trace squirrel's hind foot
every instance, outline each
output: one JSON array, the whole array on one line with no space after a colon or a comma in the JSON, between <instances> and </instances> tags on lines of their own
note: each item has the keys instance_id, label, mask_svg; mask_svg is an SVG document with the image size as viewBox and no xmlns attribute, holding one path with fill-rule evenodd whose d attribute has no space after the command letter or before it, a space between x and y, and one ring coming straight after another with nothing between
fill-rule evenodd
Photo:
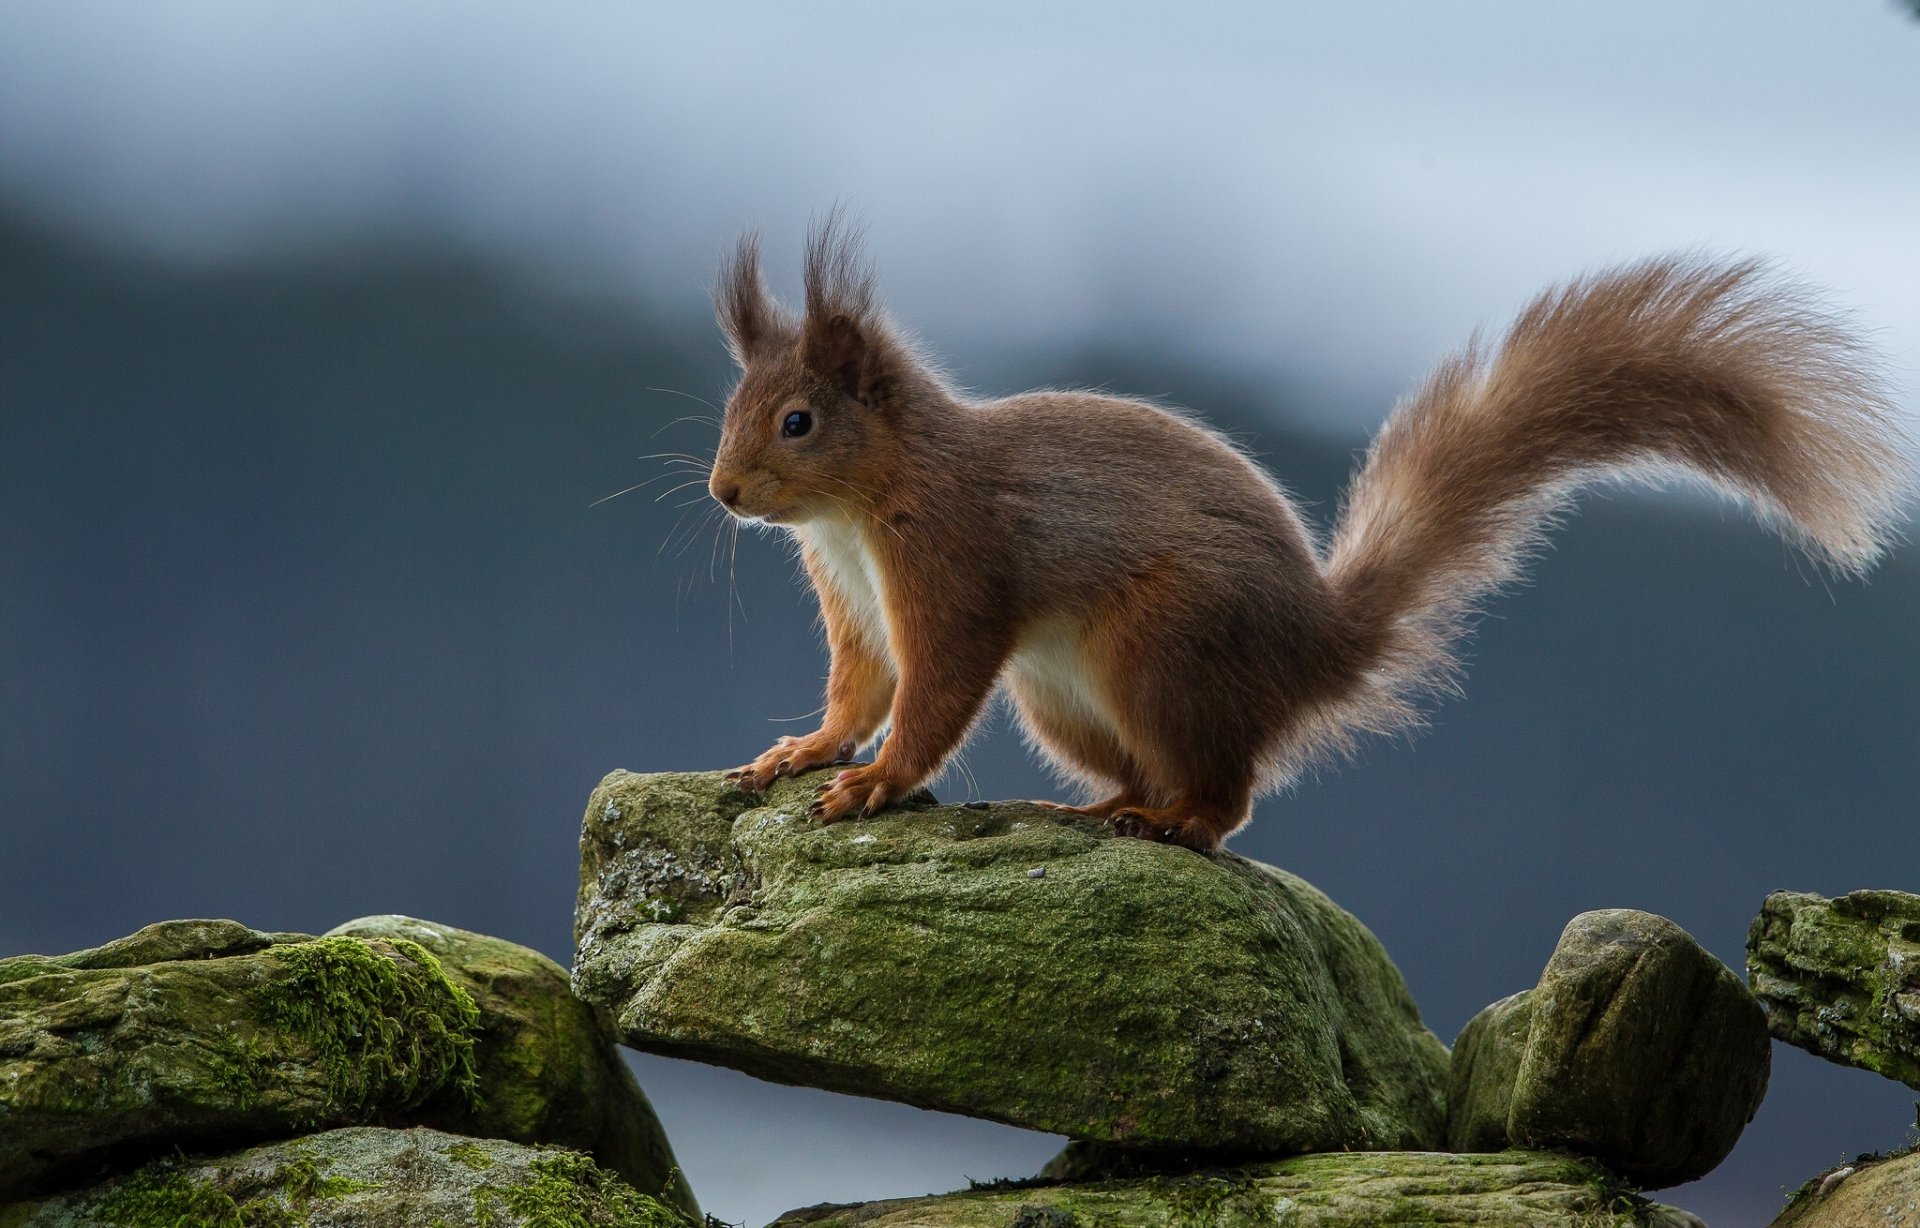
<instances>
[{"instance_id":1,"label":"squirrel's hind foot","mask_svg":"<svg viewBox=\"0 0 1920 1228\"><path fill-rule=\"evenodd\" d=\"M890 779L878 763L848 769L837 774L830 780L816 788L817 799L809 806L809 813L825 825L851 817L870 817L910 793L913 786Z\"/></svg>"},{"instance_id":2,"label":"squirrel's hind foot","mask_svg":"<svg viewBox=\"0 0 1920 1228\"><path fill-rule=\"evenodd\" d=\"M1117 834L1123 837L1173 844L1203 853L1211 852L1219 848L1226 835L1239 826L1246 816L1221 808L1188 803L1156 808L1131 806L1115 811L1110 817Z\"/></svg>"}]
</instances>

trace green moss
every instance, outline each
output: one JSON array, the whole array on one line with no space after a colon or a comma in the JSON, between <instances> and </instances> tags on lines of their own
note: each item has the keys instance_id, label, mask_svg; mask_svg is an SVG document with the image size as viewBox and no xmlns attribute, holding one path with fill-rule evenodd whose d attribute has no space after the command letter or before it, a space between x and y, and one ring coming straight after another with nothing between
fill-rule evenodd
<instances>
[{"instance_id":1,"label":"green moss","mask_svg":"<svg viewBox=\"0 0 1920 1228\"><path fill-rule=\"evenodd\" d=\"M65 970L61 965L43 957L30 955L0 959L0 985Z\"/></svg>"},{"instance_id":2,"label":"green moss","mask_svg":"<svg viewBox=\"0 0 1920 1228\"><path fill-rule=\"evenodd\" d=\"M373 1187L373 1183L354 1180L350 1178L325 1176L313 1157L302 1154L280 1171L276 1178L290 1204L303 1211L313 1201L343 1197L348 1194Z\"/></svg>"},{"instance_id":3,"label":"green moss","mask_svg":"<svg viewBox=\"0 0 1920 1228\"><path fill-rule=\"evenodd\" d=\"M484 1186L475 1195L474 1222L477 1228L504 1228L503 1210L519 1217L526 1228L692 1228L693 1221L678 1211L635 1190L582 1154L562 1151L531 1164L535 1177L519 1186Z\"/></svg>"},{"instance_id":4,"label":"green moss","mask_svg":"<svg viewBox=\"0 0 1920 1228\"><path fill-rule=\"evenodd\" d=\"M1805 893L1778 892L1768 897L1748 936L1748 967L1755 990L1767 1010L1774 1036L1839 1063L1859 1066L1920 1089L1920 1020L1909 1015L1901 996L1908 991L1901 971L1920 957L1920 895L1881 891L1859 892L1829 900Z\"/></svg>"},{"instance_id":5,"label":"green moss","mask_svg":"<svg viewBox=\"0 0 1920 1228\"><path fill-rule=\"evenodd\" d=\"M646 920L656 923L676 923L684 918L686 910L683 901L664 896L656 896L646 899L639 910Z\"/></svg>"},{"instance_id":6,"label":"green moss","mask_svg":"<svg viewBox=\"0 0 1920 1228\"><path fill-rule=\"evenodd\" d=\"M1592 1212L1601 1224L1615 1224L1623 1217L1630 1223L1641 1224L1649 1222L1656 1205L1609 1172L1602 1170L1587 1184L1596 1204Z\"/></svg>"},{"instance_id":7,"label":"green moss","mask_svg":"<svg viewBox=\"0 0 1920 1228\"><path fill-rule=\"evenodd\" d=\"M304 1228L312 1202L339 1197L369 1187L367 1183L325 1176L314 1158L303 1153L274 1173L264 1190L237 1199L215 1179L186 1170L184 1161L170 1158L147 1166L109 1190L94 1210L103 1222L117 1228Z\"/></svg>"},{"instance_id":8,"label":"green moss","mask_svg":"<svg viewBox=\"0 0 1920 1228\"><path fill-rule=\"evenodd\" d=\"M461 1136L556 1145L589 1153L637 1189L657 1196L674 1162L669 1144L648 1102L632 1079L595 1011L570 994L567 971L539 953L509 942L410 917L383 914L346 923L327 935L371 942L378 951L387 940L416 941L439 960L452 982L470 994L485 1023L473 1053L485 1104L473 1112L449 1091L437 1093L406 1117L388 1116L389 1123L425 1124ZM684 1194L679 1200L691 1214L698 1204Z\"/></svg>"},{"instance_id":9,"label":"green moss","mask_svg":"<svg viewBox=\"0 0 1920 1228\"><path fill-rule=\"evenodd\" d=\"M1169 1228L1205 1228L1224 1223L1265 1223L1269 1217L1267 1203L1258 1185L1243 1173L1217 1173L1178 1178L1149 1178L1144 1187L1156 1196L1164 1198L1170 1211Z\"/></svg>"},{"instance_id":10,"label":"green moss","mask_svg":"<svg viewBox=\"0 0 1920 1228\"><path fill-rule=\"evenodd\" d=\"M95 1208L104 1222L118 1228L251 1228L231 1195L178 1169L177 1162L164 1161L148 1166L113 1188Z\"/></svg>"},{"instance_id":11,"label":"green moss","mask_svg":"<svg viewBox=\"0 0 1920 1228\"><path fill-rule=\"evenodd\" d=\"M447 1155L451 1159L474 1171L483 1171L491 1167L494 1162L493 1157L484 1149L474 1143L457 1143L448 1148Z\"/></svg>"},{"instance_id":12,"label":"green moss","mask_svg":"<svg viewBox=\"0 0 1920 1228\"><path fill-rule=\"evenodd\" d=\"M358 938L336 937L274 947L270 955L290 968L291 976L265 990L271 1017L311 1047L325 1068L328 1113L412 1107L450 1084L473 1104L478 1104L474 1044L480 1016L468 992L450 982L436 957L416 943L400 939L385 940L393 956Z\"/></svg>"},{"instance_id":13,"label":"green moss","mask_svg":"<svg viewBox=\"0 0 1920 1228\"><path fill-rule=\"evenodd\" d=\"M223 1026L208 1042L206 1064L215 1086L228 1096L235 1108L246 1109L257 1103L261 1090L272 1077L273 1056L255 1035Z\"/></svg>"}]
</instances>

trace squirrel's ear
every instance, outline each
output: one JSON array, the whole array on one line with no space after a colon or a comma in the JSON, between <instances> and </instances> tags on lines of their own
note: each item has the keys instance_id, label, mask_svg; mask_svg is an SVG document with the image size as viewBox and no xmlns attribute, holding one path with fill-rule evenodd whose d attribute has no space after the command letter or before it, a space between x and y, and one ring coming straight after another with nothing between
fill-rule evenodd
<instances>
[{"instance_id":1,"label":"squirrel's ear","mask_svg":"<svg viewBox=\"0 0 1920 1228\"><path fill-rule=\"evenodd\" d=\"M805 313L800 348L804 364L848 395L869 405L878 404L893 351L874 305L872 277L860 259L856 237L846 232L838 207L813 226L808 239L805 267Z\"/></svg>"},{"instance_id":2,"label":"squirrel's ear","mask_svg":"<svg viewBox=\"0 0 1920 1228\"><path fill-rule=\"evenodd\" d=\"M742 237L732 257L723 268L714 292L717 318L736 361L744 367L750 354L781 330L780 312L767 291L759 270L759 242L757 234L750 232Z\"/></svg>"},{"instance_id":3,"label":"squirrel's ear","mask_svg":"<svg viewBox=\"0 0 1920 1228\"><path fill-rule=\"evenodd\" d=\"M824 378L845 394L870 406L878 405L884 388L886 368L884 339L870 335L868 327L855 318L843 313L835 313L822 318L808 316L803 331L803 361L808 368Z\"/></svg>"}]
</instances>

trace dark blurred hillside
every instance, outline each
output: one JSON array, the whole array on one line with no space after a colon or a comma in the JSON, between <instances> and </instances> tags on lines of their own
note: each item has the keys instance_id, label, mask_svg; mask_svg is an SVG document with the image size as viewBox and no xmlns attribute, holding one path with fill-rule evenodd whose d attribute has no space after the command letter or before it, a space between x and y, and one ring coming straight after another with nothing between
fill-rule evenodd
<instances>
[{"instance_id":1,"label":"dark blurred hillside","mask_svg":"<svg viewBox=\"0 0 1920 1228\"><path fill-rule=\"evenodd\" d=\"M710 324L535 288L473 256L417 243L371 244L241 267L189 270L93 249L14 215L0 221L0 953L71 950L167 916L228 915L265 928L318 930L360 913L407 911L568 954L578 809L605 770L719 767L744 760L817 706L824 661L783 545L754 535L677 537L710 513L698 486L654 500L675 478L595 506L595 500L666 471L640 453L704 449L712 429L680 420L725 389L725 356ZM1614 495L1589 501L1523 590L1496 604L1475 645L1467 689L1412 746L1389 744L1263 807L1234 847L1309 877L1380 932L1443 1038L1488 1000L1531 984L1567 917L1593 906L1636 906L1672 916L1730 963L1768 889L1920 888L1920 551L1909 549L1866 584L1828 582L1755 526L1694 501ZM1096 353L1005 356L962 377L988 390L1077 382L1166 397L1233 432L1326 521L1359 440L1327 440L1289 429L1286 398L1120 338ZM1769 1212L1779 1189L1852 1152L1897 1144L1910 1113L1892 1085L1782 1053L1773 1097L1741 1150L1688 1206ZM1016 795L1049 788L999 720L940 792Z\"/></svg>"}]
</instances>

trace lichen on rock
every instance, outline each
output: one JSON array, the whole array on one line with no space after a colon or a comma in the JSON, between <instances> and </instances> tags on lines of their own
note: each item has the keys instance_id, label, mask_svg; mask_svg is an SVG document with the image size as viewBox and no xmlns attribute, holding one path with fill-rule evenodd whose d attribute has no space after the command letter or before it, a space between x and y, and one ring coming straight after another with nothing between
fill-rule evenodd
<instances>
[{"instance_id":1,"label":"lichen on rock","mask_svg":"<svg viewBox=\"0 0 1920 1228\"><path fill-rule=\"evenodd\" d=\"M1703 1176L1726 1157L1759 1107L1768 1081L1770 1048L1762 1012L1736 976L1673 922L1646 912L1620 909L1584 913L1569 922L1536 988L1495 1003L1469 1023L1455 1043L1450 1093L1449 1146L1462 1151L1495 1150L1510 1146L1564 1150L1595 1158L1641 1188L1659 1189Z\"/></svg>"},{"instance_id":2,"label":"lichen on rock","mask_svg":"<svg viewBox=\"0 0 1920 1228\"><path fill-rule=\"evenodd\" d=\"M1920 895L1894 891L1856 891L1830 900L1810 893L1778 892L1768 896L1748 935L1748 970L1751 987L1765 1009L1773 1036L1835 1062L1867 1069L1920 1090Z\"/></svg>"},{"instance_id":3,"label":"lichen on rock","mask_svg":"<svg viewBox=\"0 0 1920 1228\"><path fill-rule=\"evenodd\" d=\"M1435 1147L1443 1134L1446 1050L1425 1028L1398 973L1367 929L1298 877L1241 858L1116 838L1109 826L1014 802L974 809L919 800L869 820L822 827L805 814L817 776L779 783L767 796L744 793L717 773L645 776L614 772L591 797L584 822L574 984L580 996L612 1010L623 1039L639 1048L730 1065L773 1080L883 1097L1131 1147L1225 1149L1275 1154L1329 1149Z\"/></svg>"},{"instance_id":4,"label":"lichen on rock","mask_svg":"<svg viewBox=\"0 0 1920 1228\"><path fill-rule=\"evenodd\" d=\"M469 1225L473 1228L692 1228L696 1221L680 1208L641 1193L582 1153L497 1140L465 1138L432 1130L349 1127L207 1158L167 1158L96 1186L31 1202L0 1205L0 1228L391 1228L398 1225Z\"/></svg>"}]
</instances>

